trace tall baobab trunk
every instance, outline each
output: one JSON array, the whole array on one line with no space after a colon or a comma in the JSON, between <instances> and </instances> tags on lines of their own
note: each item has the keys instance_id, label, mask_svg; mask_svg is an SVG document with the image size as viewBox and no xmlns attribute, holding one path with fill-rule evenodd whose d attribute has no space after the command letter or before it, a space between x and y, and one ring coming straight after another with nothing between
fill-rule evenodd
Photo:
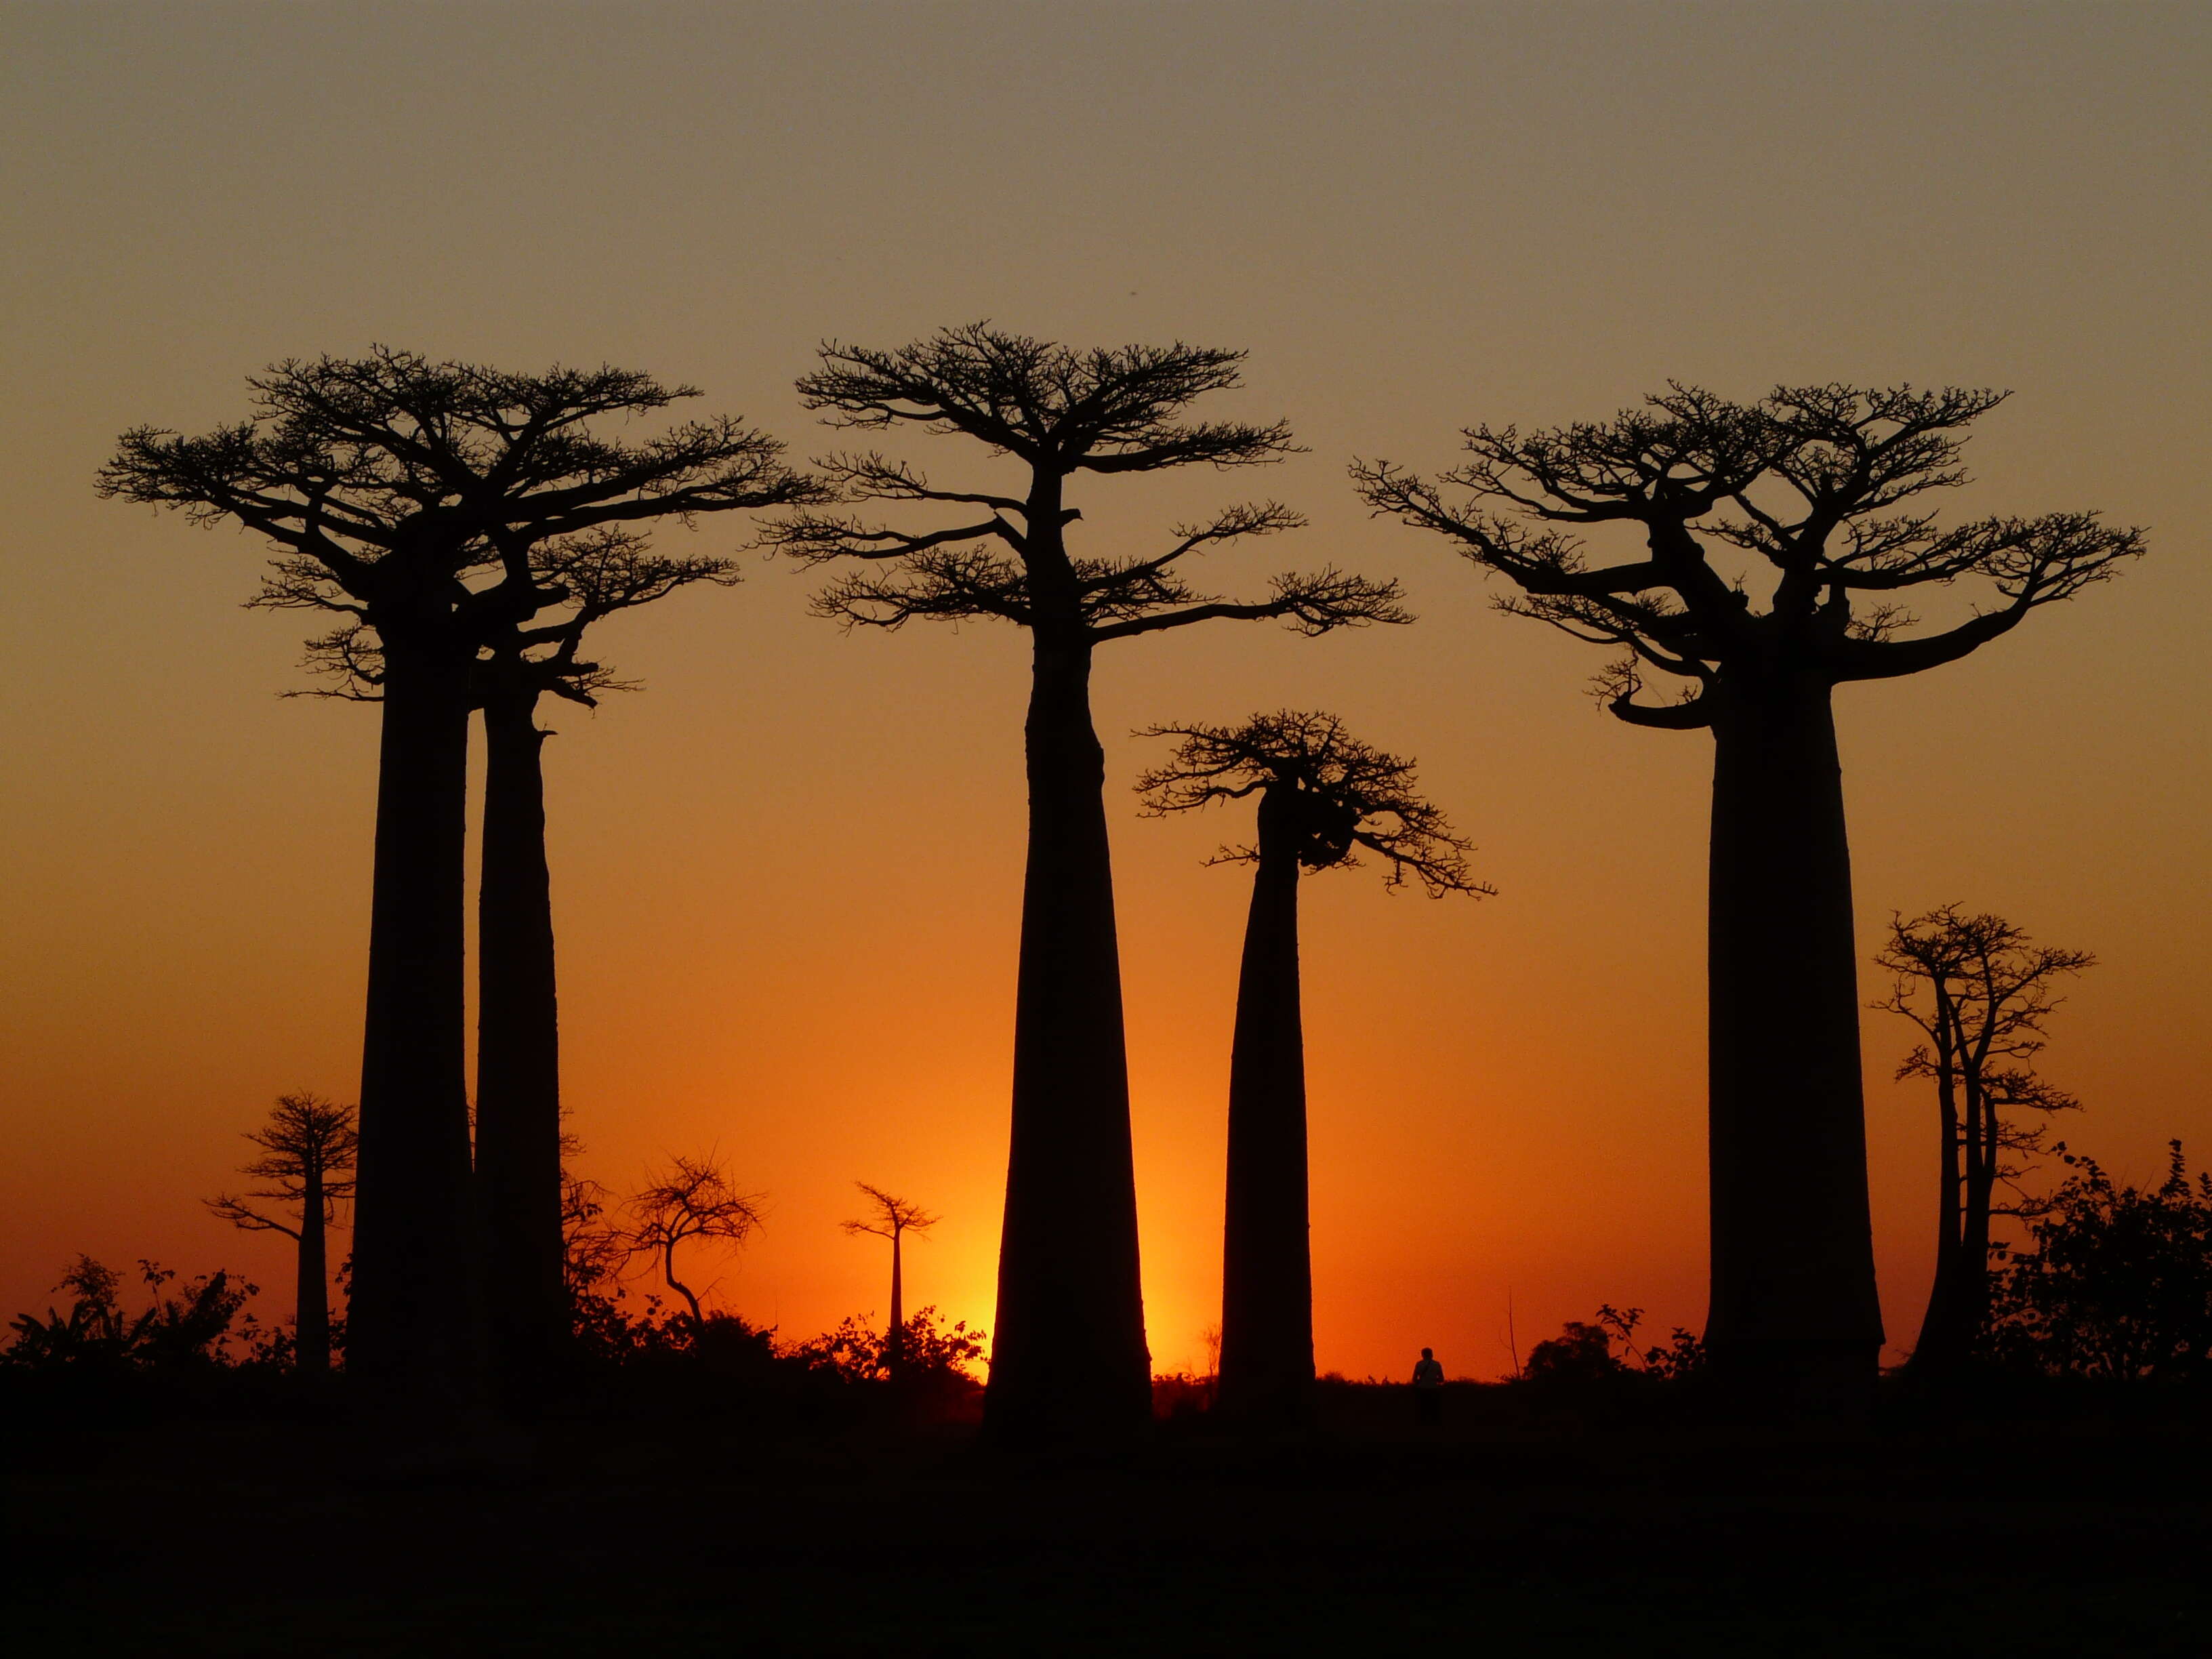
<instances>
[{"instance_id":1,"label":"tall baobab trunk","mask_svg":"<svg viewBox=\"0 0 2212 1659\"><path fill-rule=\"evenodd\" d=\"M891 1237L892 1254L889 1324L886 1351L887 1367L895 1380L902 1371L905 1357L905 1339L902 1292L902 1226L894 1222Z\"/></svg>"},{"instance_id":2,"label":"tall baobab trunk","mask_svg":"<svg viewBox=\"0 0 2212 1659\"><path fill-rule=\"evenodd\" d=\"M1914 1373L1925 1373L1949 1364L1956 1357L1952 1338L1956 1327L1960 1296L1960 1243L1964 1232L1962 1141L1955 1073L1948 1054L1948 1036L1939 1039L1938 1101L1942 1137L1942 1177L1934 1280L1920 1332L1909 1363ZM1948 1000L1939 982L1936 991L1940 1020L1948 1016Z\"/></svg>"},{"instance_id":3,"label":"tall baobab trunk","mask_svg":"<svg viewBox=\"0 0 2212 1659\"><path fill-rule=\"evenodd\" d=\"M1314 1381L1306 1106L1298 955L1298 801L1291 788L1268 788L1259 808L1259 856L1243 953L1231 1062L1218 1399L1224 1411L1257 1420L1293 1424L1305 1416Z\"/></svg>"},{"instance_id":4,"label":"tall baobab trunk","mask_svg":"<svg viewBox=\"0 0 2212 1659\"><path fill-rule=\"evenodd\" d=\"M320 1162L310 1160L302 1178L301 1224L297 1238L297 1263L295 1330L295 1366L301 1373L319 1376L328 1372L330 1359L325 1185Z\"/></svg>"},{"instance_id":5,"label":"tall baobab trunk","mask_svg":"<svg viewBox=\"0 0 2212 1659\"><path fill-rule=\"evenodd\" d=\"M1847 832L1828 684L1806 677L1777 676L1765 681L1723 670L1713 728L1716 747L1710 876L1709 1022L1711 1289L1707 1340L1718 1375L1743 1400L1789 1413L1859 1413L1868 1405L1883 1334L1871 1247L1858 1026L1858 998Z\"/></svg>"},{"instance_id":6,"label":"tall baobab trunk","mask_svg":"<svg viewBox=\"0 0 2212 1659\"><path fill-rule=\"evenodd\" d=\"M386 664L359 1132L353 1289L349 1314L349 1367L388 1395L453 1402L468 1393L474 1376L472 1243L469 1221L470 1143L465 1071L463 902L468 698L465 658L381 619Z\"/></svg>"},{"instance_id":7,"label":"tall baobab trunk","mask_svg":"<svg viewBox=\"0 0 2212 1659\"><path fill-rule=\"evenodd\" d=\"M477 1185L484 1252L484 1310L501 1393L511 1400L529 1397L558 1362L568 1329L561 1205L559 1047L555 945L545 846L542 746L545 733L534 724L535 689L501 688L483 700L487 759L479 908L479 1027L477 1117Z\"/></svg>"},{"instance_id":8,"label":"tall baobab trunk","mask_svg":"<svg viewBox=\"0 0 2212 1659\"><path fill-rule=\"evenodd\" d=\"M1149 1359L1144 1333L1124 1033L1109 844L1103 797L1103 758L1089 708L1090 643L1077 632L1040 626L1034 633L1033 684L1025 730L1030 817L1018 984L1009 1167L986 1424L994 1435L1022 1440L1115 1431L1140 1425L1150 1414Z\"/></svg>"}]
</instances>

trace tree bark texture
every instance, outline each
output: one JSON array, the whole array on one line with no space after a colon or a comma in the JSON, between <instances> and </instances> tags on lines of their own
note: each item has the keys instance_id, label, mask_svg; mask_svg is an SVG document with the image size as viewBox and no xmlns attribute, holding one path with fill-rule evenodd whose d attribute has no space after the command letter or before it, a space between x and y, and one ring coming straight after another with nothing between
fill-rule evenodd
<instances>
[{"instance_id":1,"label":"tree bark texture","mask_svg":"<svg viewBox=\"0 0 2212 1659\"><path fill-rule=\"evenodd\" d=\"M1088 641L1039 629L1034 636L1034 678L1025 734L1030 815L1018 982L1010 1155L986 1425L995 1438L1035 1441L1127 1432L1150 1418L1149 1358L1144 1332L1123 1019L1109 844L1103 796L1103 757L1090 717Z\"/></svg>"},{"instance_id":2,"label":"tree bark texture","mask_svg":"<svg viewBox=\"0 0 2212 1659\"><path fill-rule=\"evenodd\" d=\"M560 1168L561 1107L556 955L545 842L541 731L534 721L535 690L520 690L487 697L483 710L487 757L479 910L479 1012L476 1173L484 1258L484 1310L495 1378L505 1399L524 1401L540 1389L562 1356L569 1322L564 1287Z\"/></svg>"},{"instance_id":3,"label":"tree bark texture","mask_svg":"<svg viewBox=\"0 0 2212 1659\"><path fill-rule=\"evenodd\" d=\"M1709 1026L1711 1278L1707 1343L1722 1385L1747 1405L1793 1415L1861 1414L1869 1405L1883 1334L1872 1256L1859 1043L1856 963L1846 825L1828 685L1808 678L1734 673L1718 685L1710 881Z\"/></svg>"},{"instance_id":4,"label":"tree bark texture","mask_svg":"<svg viewBox=\"0 0 2212 1659\"><path fill-rule=\"evenodd\" d=\"M349 1368L386 1397L416 1396L426 1403L454 1402L467 1393L474 1376L469 1129L465 1070L463 899L468 702L465 660L448 651L422 648L400 628L382 629L386 654L360 1114Z\"/></svg>"},{"instance_id":5,"label":"tree bark texture","mask_svg":"<svg viewBox=\"0 0 2212 1659\"><path fill-rule=\"evenodd\" d=\"M325 1186L319 1162L310 1158L302 1181L301 1226L297 1239L297 1264L295 1327L295 1366L301 1373L320 1376L329 1370L330 1358Z\"/></svg>"},{"instance_id":6,"label":"tree bark texture","mask_svg":"<svg viewBox=\"0 0 2212 1659\"><path fill-rule=\"evenodd\" d=\"M1307 1415L1314 1382L1307 1127L1298 951L1298 856L1295 795L1280 787L1266 793L1260 809L1260 852L1242 958L1231 1071L1218 1403L1224 1413L1262 1423L1296 1424Z\"/></svg>"}]
</instances>

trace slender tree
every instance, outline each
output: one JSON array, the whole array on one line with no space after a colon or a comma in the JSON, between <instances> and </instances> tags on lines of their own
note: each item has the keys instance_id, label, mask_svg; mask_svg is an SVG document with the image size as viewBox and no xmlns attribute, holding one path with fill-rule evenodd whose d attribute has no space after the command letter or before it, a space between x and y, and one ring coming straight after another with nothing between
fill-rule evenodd
<instances>
[{"instance_id":1,"label":"slender tree","mask_svg":"<svg viewBox=\"0 0 2212 1659\"><path fill-rule=\"evenodd\" d=\"M1984 520L1944 530L1919 498L1960 483L1963 429L2002 400L1996 392L1787 386L1748 406L1680 386L1610 422L1532 433L1480 427L1465 433L1470 461L1431 483L1386 461L1354 464L1354 479L1373 509L1445 535L1472 561L1515 584L1501 607L1622 653L1598 684L1613 714L1639 726L1711 732L1715 754L1710 871L1709 1019L1711 1297L1706 1337L1717 1376L1742 1400L1786 1411L1863 1411L1883 1337L1871 1253L1848 843L1831 697L1838 684L1914 674L1966 656L2046 605L2069 598L2142 551L2142 535L2080 513ZM1895 599L1905 589L1984 580L1997 602L1947 629L1917 635ZM1577 532L1615 525L1642 540L1641 553L1592 563ZM1637 696L1650 671L1684 682L1680 701L1650 703ZM1763 611L1742 568L1765 572Z\"/></svg>"},{"instance_id":2,"label":"slender tree","mask_svg":"<svg viewBox=\"0 0 2212 1659\"><path fill-rule=\"evenodd\" d=\"M476 1165L491 1296L487 1304L495 1364L509 1398L527 1395L556 1361L568 1332L570 1305L563 1279L561 1099L555 940L546 843L540 700L549 695L590 708L604 690L634 688L579 652L594 623L702 581L732 586L739 578L728 559L655 555L636 534L612 527L548 546L535 564L554 612L497 638L477 659L476 696L483 715L487 753L479 897L479 981Z\"/></svg>"},{"instance_id":3,"label":"slender tree","mask_svg":"<svg viewBox=\"0 0 2212 1659\"><path fill-rule=\"evenodd\" d=\"M1382 860L1393 888L1417 879L1431 895L1490 893L1467 869L1465 842L1454 836L1442 813L1418 793L1413 763L1352 738L1334 714L1287 711L1255 716L1239 726L1162 726L1140 735L1180 738L1173 759L1139 781L1151 816L1258 797L1255 843L1221 849L1212 862L1249 862L1256 867L1241 966L1231 1061L1218 1402L1224 1412L1268 1424L1297 1423L1306 1416L1314 1381L1307 1129L1297 910L1300 872L1355 866L1363 849Z\"/></svg>"},{"instance_id":4,"label":"slender tree","mask_svg":"<svg viewBox=\"0 0 2212 1659\"><path fill-rule=\"evenodd\" d=\"M1896 1075L1933 1081L1939 1111L1941 1171L1935 1278L1910 1369L1925 1376L1956 1369L1978 1346L1990 1315L1992 1218L2041 1213L2031 1201L1998 1202L1999 1187L2014 1190L2028 1159L2044 1152L2044 1127L2021 1115L2079 1109L2078 1099L2035 1073L2032 1061L2046 1044L2045 1019L2060 1001L2054 981L2095 965L2089 952L2035 945L2025 932L1996 915L1966 913L1952 904L1909 921L1893 916L1890 939L1875 962L1893 976L1891 994L1873 1006L1911 1019L1927 1037L1904 1060Z\"/></svg>"},{"instance_id":5,"label":"slender tree","mask_svg":"<svg viewBox=\"0 0 2212 1659\"><path fill-rule=\"evenodd\" d=\"M336 611L373 629L381 655L382 726L361 1108L362 1145L349 1364L374 1382L409 1397L451 1400L471 1389L477 1353L465 1067L462 911L467 728L479 650L531 618L544 601L531 554L545 542L598 528L793 500L794 483L775 441L727 418L684 423L641 441L600 436L594 422L656 413L696 392L616 368L519 375L380 349L366 358L288 361L252 381L254 417L198 438L144 427L127 433L99 479L103 495L180 509L201 524L234 520L273 541L278 552L257 605Z\"/></svg>"},{"instance_id":6,"label":"slender tree","mask_svg":"<svg viewBox=\"0 0 2212 1659\"><path fill-rule=\"evenodd\" d=\"M690 1314L695 1337L704 1328L703 1310L698 1295L676 1274L676 1250L691 1241L717 1241L739 1246L763 1224L763 1195L740 1192L732 1183L720 1159L711 1152L703 1156L676 1155L651 1183L627 1201L630 1220L620 1235L629 1254L647 1257L659 1267L665 1285L684 1297Z\"/></svg>"},{"instance_id":7,"label":"slender tree","mask_svg":"<svg viewBox=\"0 0 2212 1659\"><path fill-rule=\"evenodd\" d=\"M871 1202L872 1216L841 1224L848 1235L871 1235L888 1239L891 1246L891 1274L889 1323L885 1350L886 1366L895 1382L902 1375L905 1356L905 1325L903 1311L902 1237L909 1231L921 1237L941 1218L915 1204L862 1182L854 1183Z\"/></svg>"},{"instance_id":8,"label":"slender tree","mask_svg":"<svg viewBox=\"0 0 2212 1659\"><path fill-rule=\"evenodd\" d=\"M216 1216L246 1231L276 1231L293 1238L296 1243L295 1362L301 1373L321 1374L329 1369L331 1352L326 1234L339 1200L351 1195L358 1143L356 1108L335 1104L311 1092L281 1094L264 1126L245 1134L262 1152L240 1168L240 1173L264 1184L239 1197L223 1194L205 1202ZM295 1208L292 1218L270 1213L247 1200L273 1200Z\"/></svg>"},{"instance_id":9,"label":"slender tree","mask_svg":"<svg viewBox=\"0 0 2212 1659\"><path fill-rule=\"evenodd\" d=\"M817 597L818 612L849 624L895 629L915 618L996 618L1030 630L1032 684L1024 731L1030 823L1017 996L1011 1142L987 1429L1004 1439L1124 1431L1150 1415L1149 1362L1144 1333L1118 956L1100 747L1089 708L1092 657L1099 645L1217 619L1279 619L1311 635L1358 623L1405 621L1395 586L1334 570L1275 577L1267 598L1235 602L1198 590L1187 573L1194 558L1231 540L1288 531L1304 520L1277 502L1241 505L1177 530L1160 552L1107 558L1070 550L1068 484L1080 474L1126 475L1202 463L1224 468L1272 462L1293 451L1286 426L1182 420L1195 398L1237 386L1243 353L1173 344L1079 350L974 324L890 351L828 344L821 368L798 383L804 401L838 427L960 434L1005 459L1016 480L1004 490L939 487L910 464L874 452L836 455L820 465L850 499L972 509L952 525L908 532L830 515L801 515L772 533L769 543L810 562L853 557L870 563L838 577Z\"/></svg>"}]
</instances>

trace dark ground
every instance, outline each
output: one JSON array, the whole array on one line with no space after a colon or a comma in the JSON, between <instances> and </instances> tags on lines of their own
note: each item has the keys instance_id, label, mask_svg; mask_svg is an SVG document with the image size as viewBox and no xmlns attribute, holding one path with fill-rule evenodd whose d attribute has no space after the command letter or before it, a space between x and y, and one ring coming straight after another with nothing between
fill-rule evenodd
<instances>
[{"instance_id":1,"label":"dark ground","mask_svg":"<svg viewBox=\"0 0 2212 1659\"><path fill-rule=\"evenodd\" d=\"M460 1449L404 1445L364 1466L343 1425L185 1415L103 1429L9 1422L4 1644L13 1654L1046 1653L1506 1652L1576 1655L2212 1654L2211 1428L2203 1419L1935 1428L1896 1421L1860 1435L1790 1436L1501 1411L1492 1390L1455 1390L1443 1430L1418 1431L1403 1390L1342 1389L1325 1401L1323 1428L1301 1443L1242 1447L1181 1419L1120 1456L1016 1459L987 1454L967 1429L759 1428L739 1417L584 1424L483 1437Z\"/></svg>"}]
</instances>

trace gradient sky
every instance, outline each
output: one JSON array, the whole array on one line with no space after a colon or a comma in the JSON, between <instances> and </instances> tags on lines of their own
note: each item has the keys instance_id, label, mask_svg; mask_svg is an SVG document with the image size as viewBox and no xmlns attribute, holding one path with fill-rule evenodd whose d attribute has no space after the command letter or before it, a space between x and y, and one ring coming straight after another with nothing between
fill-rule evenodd
<instances>
[{"instance_id":1,"label":"gradient sky","mask_svg":"<svg viewBox=\"0 0 2212 1659\"><path fill-rule=\"evenodd\" d=\"M1319 1362L1354 1374L1405 1370L1426 1343L1459 1375L1505 1369L1509 1298L1521 1348L1607 1300L1694 1325L1704 1312L1703 866L1709 739L1620 726L1583 694L1603 653L1488 611L1481 578L1431 538L1366 517L1343 478L1352 454L1446 466L1461 424L1603 417L1674 377L1748 398L1781 380L2002 384L2019 395L1982 425L1958 514L2095 507L2153 530L2152 557L1954 668L1839 697L1863 947L1888 916L1958 900L2103 957L2057 1017L2045 1071L2089 1102L2069 1138L2138 1179L2179 1133L2210 1158L2205 647L2212 12L2159 5L104 6L0 7L0 339L6 605L0 617L0 842L8 893L0 943L0 1315L37 1304L71 1255L244 1267L289 1295L283 1252L202 1213L278 1091L356 1091L373 804L374 711L294 699L303 618L244 611L263 554L250 538L94 499L91 475L128 425L203 429L245 412L244 376L281 357L388 344L523 368L606 361L688 381L806 453L830 444L789 390L824 336L885 346L974 318L1081 344L1179 338L1250 349L1248 385L1212 412L1290 420L1311 453L1268 472L1090 483L1085 546L1150 547L1176 517L1264 494L1307 511L1311 529L1214 559L1224 586L1328 559L1403 580L1420 623L1315 641L1227 623L1109 648L1097 673L1121 900L1148 1321L1157 1365L1192 1364L1217 1310L1227 1043L1246 878L1199 863L1235 820L1139 821L1126 787L1155 754L1130 729L1287 705L1333 708L1364 738L1414 757L1501 893L1479 904L1386 894L1371 870L1310 882L1305 933ZM908 1261L908 1297L988 1325L1005 1146L1022 818L1023 640L990 627L847 636L804 614L808 577L761 563L736 592L696 591L605 627L606 656L649 690L547 720L568 1093L589 1173L623 1188L664 1152L717 1146L772 1204L766 1235L719 1269L720 1304L800 1336L884 1304L883 1249L836 1231L867 1179L945 1215ZM1908 1032L1866 1017L1877 1248L1893 1350L1917 1330L1934 1224L1932 1105L1888 1080ZM917 448L945 477L989 476L951 440ZM666 543L726 552L750 533L727 519Z\"/></svg>"}]
</instances>

